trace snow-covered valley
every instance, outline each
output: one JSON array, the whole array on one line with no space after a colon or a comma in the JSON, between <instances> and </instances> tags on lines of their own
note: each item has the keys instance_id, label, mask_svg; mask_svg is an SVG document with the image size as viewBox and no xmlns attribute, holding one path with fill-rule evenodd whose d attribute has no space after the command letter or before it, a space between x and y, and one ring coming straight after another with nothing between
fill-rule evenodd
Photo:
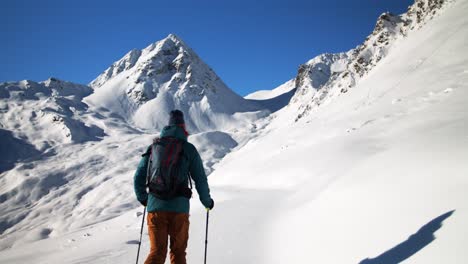
<instances>
[{"instance_id":1,"label":"snow-covered valley","mask_svg":"<svg viewBox=\"0 0 468 264\"><path fill-rule=\"evenodd\" d=\"M141 154L167 120L166 114L176 106L186 113L192 142L197 146L203 158L216 206L210 214L208 263L467 263L468 254L464 249L468 238L468 79L468 0L457 0L439 5L439 1L418 0L407 15L381 15L374 31L363 45L345 53L320 55L299 67L298 76L272 91L260 91L243 98L232 92L190 48L174 35L141 50L134 50L113 65L88 86L51 79L41 83L26 81L0 84L0 122L2 161L0 168L0 263L73 263L131 263L135 261L143 210L133 194L133 175ZM195 196L192 200L188 263L199 263L203 261L205 211ZM147 254L149 245L145 228L141 257Z\"/></svg>"}]
</instances>

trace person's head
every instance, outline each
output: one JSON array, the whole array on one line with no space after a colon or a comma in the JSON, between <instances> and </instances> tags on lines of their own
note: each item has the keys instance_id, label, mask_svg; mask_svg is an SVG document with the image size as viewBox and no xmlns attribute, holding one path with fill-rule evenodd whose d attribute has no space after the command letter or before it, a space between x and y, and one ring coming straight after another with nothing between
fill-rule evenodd
<instances>
[{"instance_id":1,"label":"person's head","mask_svg":"<svg viewBox=\"0 0 468 264\"><path fill-rule=\"evenodd\" d=\"M170 111L169 124L167 125L175 125L180 127L183 128L185 134L188 136L188 133L186 129L184 117L183 112L177 109Z\"/></svg>"},{"instance_id":2,"label":"person's head","mask_svg":"<svg viewBox=\"0 0 468 264\"><path fill-rule=\"evenodd\" d=\"M173 110L170 112L169 125L180 125L185 124L183 112L179 110L175 109L177 110Z\"/></svg>"}]
</instances>

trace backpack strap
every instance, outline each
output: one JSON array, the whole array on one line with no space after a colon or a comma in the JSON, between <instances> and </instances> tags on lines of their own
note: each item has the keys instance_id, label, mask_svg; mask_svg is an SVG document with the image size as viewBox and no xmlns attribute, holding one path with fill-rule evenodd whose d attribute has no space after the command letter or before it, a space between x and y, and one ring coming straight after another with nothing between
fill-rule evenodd
<instances>
[{"instance_id":1,"label":"backpack strap","mask_svg":"<svg viewBox=\"0 0 468 264\"><path fill-rule=\"evenodd\" d=\"M188 179L190 190L194 189L193 188L192 182L192 178L190 172L188 174Z\"/></svg>"},{"instance_id":2,"label":"backpack strap","mask_svg":"<svg viewBox=\"0 0 468 264\"><path fill-rule=\"evenodd\" d=\"M146 182L146 186L150 185L149 184L150 179L152 171L151 173L151 171L153 155L153 147L154 145L159 143L161 138L157 137L153 139L153 144L150 145L147 149L147 151L141 156L145 156L149 155L148 163L147 167Z\"/></svg>"},{"instance_id":3,"label":"backpack strap","mask_svg":"<svg viewBox=\"0 0 468 264\"><path fill-rule=\"evenodd\" d=\"M151 175L152 159L152 151L153 145L150 145L148 149L146 155L149 155L148 163L147 167L146 182L146 186L149 186L149 183Z\"/></svg>"},{"instance_id":4,"label":"backpack strap","mask_svg":"<svg viewBox=\"0 0 468 264\"><path fill-rule=\"evenodd\" d=\"M188 172L188 182L190 190L191 192L193 188L192 179L190 172ZM181 158L184 154L183 146L188 142L184 141L183 141L181 145L182 149L181 154Z\"/></svg>"},{"instance_id":5,"label":"backpack strap","mask_svg":"<svg viewBox=\"0 0 468 264\"><path fill-rule=\"evenodd\" d=\"M142 157L150 155L151 153L152 146L149 146L145 152L141 155Z\"/></svg>"}]
</instances>

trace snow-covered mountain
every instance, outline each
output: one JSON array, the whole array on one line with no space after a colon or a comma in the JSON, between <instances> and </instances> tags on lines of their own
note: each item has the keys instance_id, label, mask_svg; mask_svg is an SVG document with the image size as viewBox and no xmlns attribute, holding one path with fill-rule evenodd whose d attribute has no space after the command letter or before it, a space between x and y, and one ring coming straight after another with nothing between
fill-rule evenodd
<instances>
[{"instance_id":1,"label":"snow-covered mountain","mask_svg":"<svg viewBox=\"0 0 468 264\"><path fill-rule=\"evenodd\" d=\"M26 81L0 84L0 146L2 151L0 173L0 263L30 263L32 258L39 263L134 263L141 222L141 208L133 196L132 177L142 152L154 136L153 132L167 122L167 113L173 106L185 110L192 134L189 138L198 148L210 173L209 180L216 206L211 212L208 262L213 263L433 263L466 263L468 256L464 248L468 242L467 211L468 110L468 53L467 0L451 1L417 0L404 15L383 14L371 35L357 48L344 53L320 55L299 67L298 76L272 91L264 91L241 98L230 91L187 45L173 35L142 50L133 50L93 81L89 87L52 79L39 83ZM205 212L195 196L192 203L188 262L198 262L203 259ZM140 260L149 251L147 233L145 229Z\"/></svg>"},{"instance_id":2,"label":"snow-covered mountain","mask_svg":"<svg viewBox=\"0 0 468 264\"><path fill-rule=\"evenodd\" d=\"M122 117L130 123L138 127L155 131L160 130L167 121L167 113L175 108L180 109L185 113L188 129L193 133L215 130L228 130L253 121L258 117L264 116L268 113L261 110L261 106L244 99L230 90L211 68L202 61L194 51L175 35L171 34L162 40L152 44L142 50L132 50L89 84L96 91L84 101L96 108L106 108Z\"/></svg>"},{"instance_id":3,"label":"snow-covered mountain","mask_svg":"<svg viewBox=\"0 0 468 264\"><path fill-rule=\"evenodd\" d=\"M388 12L379 16L373 31L365 40L362 44L351 50L345 53L331 54L322 54L304 64L299 67L298 73L295 79L297 91L291 101L299 111L296 121L302 117L307 115L311 110L335 97L347 92L351 88L356 86L359 81L367 76L392 49L395 46L404 39L412 32L420 28L426 23L438 14L441 9L451 1L445 0L416 0L414 4L408 7L408 12L398 16Z\"/></svg>"},{"instance_id":4,"label":"snow-covered mountain","mask_svg":"<svg viewBox=\"0 0 468 264\"><path fill-rule=\"evenodd\" d=\"M83 117L87 109L87 105L82 102L82 99L92 93L92 89L87 86L75 84L59 80L55 78L51 78L43 82L24 81L4 83L0 84L0 111L2 111L0 118L0 127L5 130L13 131L16 137L30 144L39 151L45 151L58 145L66 143L82 143L88 141L98 140L104 135L103 130L94 125L87 125ZM16 151L16 147L10 151Z\"/></svg>"}]
</instances>

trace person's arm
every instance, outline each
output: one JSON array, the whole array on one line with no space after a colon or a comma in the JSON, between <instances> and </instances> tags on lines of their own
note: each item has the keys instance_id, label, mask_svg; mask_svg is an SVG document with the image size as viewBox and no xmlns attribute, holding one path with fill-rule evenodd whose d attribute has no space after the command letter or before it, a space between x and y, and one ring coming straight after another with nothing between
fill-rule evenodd
<instances>
[{"instance_id":1,"label":"person's arm","mask_svg":"<svg viewBox=\"0 0 468 264\"><path fill-rule=\"evenodd\" d=\"M213 208L213 201L210 195L210 191L207 179L201 158L197 150L194 147L194 154L189 166L189 171L193 180L194 180L196 189L199 195L200 200L203 205L207 208Z\"/></svg>"},{"instance_id":2,"label":"person's arm","mask_svg":"<svg viewBox=\"0 0 468 264\"><path fill-rule=\"evenodd\" d=\"M148 196L146 189L146 185L147 169L149 160L150 152L151 151L148 151L144 154L143 154L137 169L134 176L134 190L138 201L145 206L147 202Z\"/></svg>"}]
</instances>

